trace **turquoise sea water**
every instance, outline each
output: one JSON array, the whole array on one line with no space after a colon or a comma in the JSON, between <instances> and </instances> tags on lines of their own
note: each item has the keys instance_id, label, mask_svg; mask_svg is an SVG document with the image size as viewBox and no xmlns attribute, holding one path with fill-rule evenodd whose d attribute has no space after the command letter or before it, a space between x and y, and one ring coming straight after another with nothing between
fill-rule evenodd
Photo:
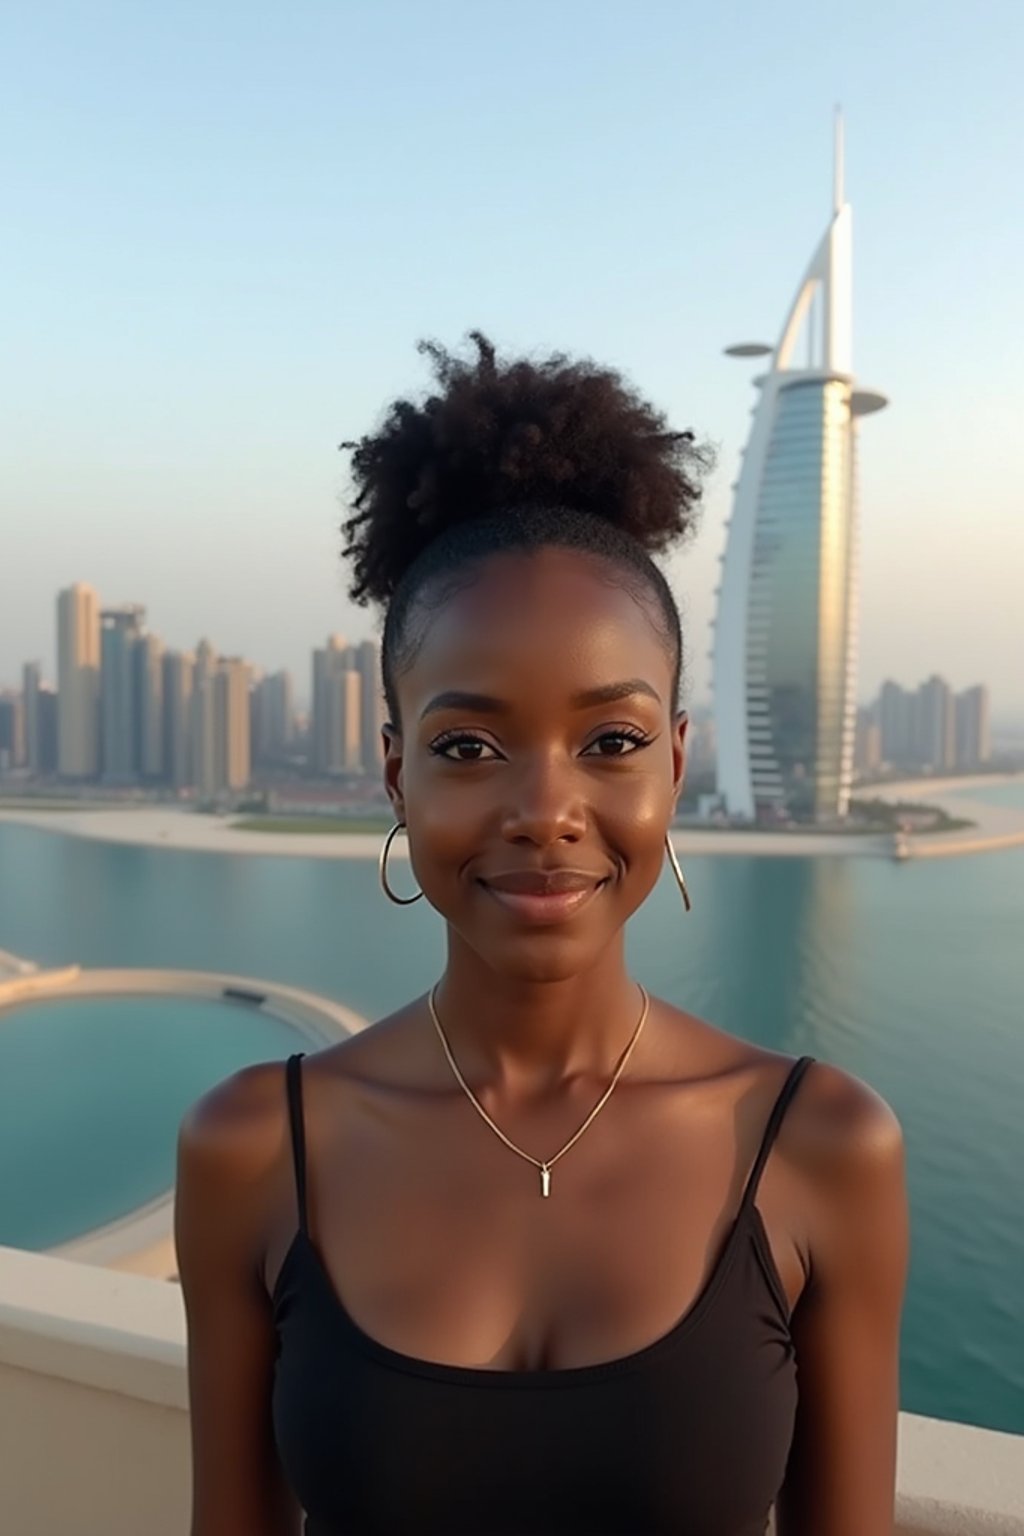
<instances>
[{"instance_id":1,"label":"turquoise sea water","mask_svg":"<svg viewBox=\"0 0 1024 1536\"><path fill-rule=\"evenodd\" d=\"M311 1048L290 1026L245 1005L191 998L110 997L40 1002L0 1015L0 1170L17 1170L17 1176L0 1178L0 1243L32 1249L49 1247L118 1217L165 1192L174 1182L176 1131L184 1110L213 1081L248 1063Z\"/></svg>"},{"instance_id":2,"label":"turquoise sea water","mask_svg":"<svg viewBox=\"0 0 1024 1536\"><path fill-rule=\"evenodd\" d=\"M633 970L652 990L738 1035L794 1055L806 1052L858 1074L890 1101L905 1127L912 1217L912 1261L902 1339L902 1406L910 1411L1024 1432L1024 1215L1020 1171L1024 1166L1024 848L903 865L876 859L693 857L683 861L695 909L686 916L668 874L631 924L627 942ZM379 892L374 862L192 853L118 846L0 823L0 947L42 962L216 969L306 986L377 1018L433 982L442 960L443 925L429 908L393 908ZM138 1159L148 1136L166 1152L187 1058L188 1097L226 1074L222 1020L187 1027L183 1010L178 1064L162 1073L169 1086L167 1114L149 1113L129 1130L111 1116L93 1126L95 1139L112 1143L111 1159ZM124 1102L153 1092L140 1016L140 1048L130 1053L96 1049L95 1067L113 1078ZM33 1145L34 1179L48 1156L62 1163L59 1128ZM254 1038L246 1036L244 1058L282 1059L291 1047ZM89 1061L79 1057L66 1092L88 1091ZM53 1074L64 1068L67 1046L56 1039L49 1061ZM2 1045L7 1022L0 1030L0 1085L10 1079ZM266 1021L238 1012L241 1033Z\"/></svg>"},{"instance_id":3,"label":"turquoise sea water","mask_svg":"<svg viewBox=\"0 0 1024 1536\"><path fill-rule=\"evenodd\" d=\"M1004 783L982 784L960 788L949 792L957 797L979 801L984 803L1024 809L1024 783L1018 780ZM927 792L916 798L927 801Z\"/></svg>"}]
</instances>

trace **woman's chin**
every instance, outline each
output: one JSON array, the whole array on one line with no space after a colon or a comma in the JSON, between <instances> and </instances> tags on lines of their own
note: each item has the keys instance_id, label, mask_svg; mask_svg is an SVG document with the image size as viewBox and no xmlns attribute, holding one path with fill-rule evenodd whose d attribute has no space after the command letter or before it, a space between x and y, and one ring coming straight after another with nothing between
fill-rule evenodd
<instances>
[{"instance_id":1,"label":"woman's chin","mask_svg":"<svg viewBox=\"0 0 1024 1536\"><path fill-rule=\"evenodd\" d=\"M564 933L557 936L550 931L525 934L498 947L491 944L473 947L498 979L544 983L564 981L592 970L607 952L608 943L581 942L580 937L574 939Z\"/></svg>"}]
</instances>

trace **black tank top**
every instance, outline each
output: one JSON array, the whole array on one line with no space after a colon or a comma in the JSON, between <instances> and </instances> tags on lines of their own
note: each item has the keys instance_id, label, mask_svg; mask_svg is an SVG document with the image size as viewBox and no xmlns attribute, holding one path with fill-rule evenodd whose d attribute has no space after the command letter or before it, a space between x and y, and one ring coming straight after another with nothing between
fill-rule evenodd
<instances>
[{"instance_id":1,"label":"black tank top","mask_svg":"<svg viewBox=\"0 0 1024 1536\"><path fill-rule=\"evenodd\" d=\"M739 1207L706 1285L688 1311L660 1338L628 1355L581 1367L514 1371L439 1363L406 1355L373 1339L347 1314L311 1241L307 1225L300 1054L287 1059L286 1076L300 1223L271 1293L277 1341L272 1404L274 1434L282 1465L306 1516L304 1536L764 1536L771 1507L783 1481L794 1425L798 1385L787 1298L753 1197L788 1102L813 1057L796 1060L772 1110Z\"/></svg>"}]
</instances>

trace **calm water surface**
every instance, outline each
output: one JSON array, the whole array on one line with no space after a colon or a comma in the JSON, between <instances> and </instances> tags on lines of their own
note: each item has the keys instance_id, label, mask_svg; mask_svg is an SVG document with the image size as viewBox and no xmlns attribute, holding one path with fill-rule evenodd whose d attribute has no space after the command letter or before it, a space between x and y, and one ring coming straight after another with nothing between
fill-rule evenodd
<instances>
[{"instance_id":1,"label":"calm water surface","mask_svg":"<svg viewBox=\"0 0 1024 1536\"><path fill-rule=\"evenodd\" d=\"M176 1131L184 1109L213 1081L247 1064L311 1048L296 1030L250 1006L194 998L112 997L40 1002L0 1015L0 1170L19 1169L18 1177L0 1177L0 1243L37 1250L61 1243L125 1214L168 1190L175 1178Z\"/></svg>"},{"instance_id":2,"label":"calm water surface","mask_svg":"<svg viewBox=\"0 0 1024 1536\"><path fill-rule=\"evenodd\" d=\"M695 857L683 861L695 909L686 916L668 874L631 924L627 942L633 970L652 990L743 1038L795 1055L806 1052L861 1076L891 1102L905 1129L912 1214L912 1262L902 1340L902 1406L911 1411L1024 1432L1024 1215L1020 1171L1024 1166L1024 848L906 865L875 859ZM377 1018L428 987L439 973L444 928L431 909L391 907L379 891L374 861L238 856L121 847L0 823L0 947L45 963L220 969L312 988ZM180 1037L166 1027L147 1032L142 1015L132 1050L124 1022L115 1030L118 1048L96 1045L96 1058L129 1118L133 1100L149 1106L145 1115L95 1125L138 1159L152 1142L167 1166L172 1128L191 1099L230 1070L222 1017L204 1024L182 1008ZM58 1094L67 1116L77 1080L92 1081L65 1035L52 1035L51 1069L74 1063L61 1086L45 1088L33 1074L30 1093L39 1110L32 1142L33 1172L62 1161L61 1128L47 1125ZM292 1046L254 1032L268 1022L240 1011L232 1026L238 1060L283 1059ZM25 1094L0 1056L0 1118ZM4 1168L25 1166L7 1147Z\"/></svg>"}]
</instances>

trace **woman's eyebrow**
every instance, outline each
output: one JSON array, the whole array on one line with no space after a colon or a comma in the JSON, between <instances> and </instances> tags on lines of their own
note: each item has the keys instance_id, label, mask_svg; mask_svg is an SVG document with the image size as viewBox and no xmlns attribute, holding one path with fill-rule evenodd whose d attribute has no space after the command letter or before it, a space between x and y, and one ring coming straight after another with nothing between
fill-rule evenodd
<instances>
[{"instance_id":1,"label":"woman's eyebrow","mask_svg":"<svg viewBox=\"0 0 1024 1536\"><path fill-rule=\"evenodd\" d=\"M580 709L619 701L639 694L647 696L660 705L662 701L660 696L652 686L640 677L602 686L578 693L572 698L572 706Z\"/></svg>"},{"instance_id":2,"label":"woman's eyebrow","mask_svg":"<svg viewBox=\"0 0 1024 1536\"><path fill-rule=\"evenodd\" d=\"M432 713L445 710L464 710L481 713L496 713L506 708L505 704L497 698L483 694L454 690L448 690L437 695L427 703L421 713L421 720Z\"/></svg>"},{"instance_id":3,"label":"woman's eyebrow","mask_svg":"<svg viewBox=\"0 0 1024 1536\"><path fill-rule=\"evenodd\" d=\"M651 685L642 679L637 678L600 686L577 693L570 701L573 709L582 709L615 702L637 695L648 696L660 705L661 697ZM437 695L428 702L421 713L421 720L432 713L445 710L465 710L480 713L500 713L509 707L505 701L489 695L457 690L447 690Z\"/></svg>"}]
</instances>

